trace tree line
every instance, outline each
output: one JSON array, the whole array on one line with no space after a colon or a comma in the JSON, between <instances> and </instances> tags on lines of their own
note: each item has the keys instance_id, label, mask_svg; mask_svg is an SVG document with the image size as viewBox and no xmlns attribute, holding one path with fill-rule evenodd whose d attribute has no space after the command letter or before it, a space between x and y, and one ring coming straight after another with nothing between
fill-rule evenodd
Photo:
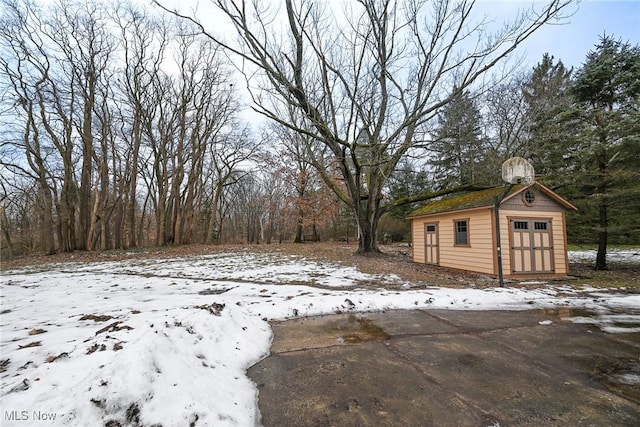
<instances>
[{"instance_id":1,"label":"tree line","mask_svg":"<svg viewBox=\"0 0 640 427\"><path fill-rule=\"evenodd\" d=\"M202 242L271 240L277 227L284 228L288 200L280 200L280 219L262 217L275 188L266 188L250 162L260 150L260 143L240 116L241 106L230 67L218 45L200 37L190 23L125 3L113 4L64 1L51 5L10 0L2 0L3 16L0 25L0 83L2 87L1 210L3 254L105 249Z\"/></svg>"},{"instance_id":2,"label":"tree line","mask_svg":"<svg viewBox=\"0 0 640 427\"><path fill-rule=\"evenodd\" d=\"M360 252L376 251L381 219L401 216L418 203L453 192L499 184L499 163L515 154L530 159L542 180L582 208L569 226L571 240L593 241L593 230L605 231L617 241L638 241L638 228L630 219L638 204L638 48L604 37L579 70L569 70L548 55L531 71L497 76L494 69L543 24L560 20L569 1L551 0L536 11L521 14L492 33L487 18L473 18L474 1L362 1L344 9L346 20L334 19L319 2L242 2L218 0L213 2L235 31L231 38L211 32L198 18L175 10L141 9L132 4L86 4L63 0L55 4L2 0L4 11L0 30L1 140L0 144L2 253L74 251L192 243L302 241L305 235L358 238ZM252 128L243 115L239 84L245 85L253 110L268 120L258 129Z\"/></svg>"}]
</instances>

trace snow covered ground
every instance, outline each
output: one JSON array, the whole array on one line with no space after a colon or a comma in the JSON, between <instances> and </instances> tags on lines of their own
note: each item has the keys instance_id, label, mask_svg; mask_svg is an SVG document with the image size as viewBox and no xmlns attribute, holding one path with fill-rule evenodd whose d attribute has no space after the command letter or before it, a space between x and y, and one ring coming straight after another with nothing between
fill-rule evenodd
<instances>
[{"instance_id":1,"label":"snow covered ground","mask_svg":"<svg viewBox=\"0 0 640 427\"><path fill-rule=\"evenodd\" d=\"M472 289L431 288L416 290L406 283L402 291L384 290L384 284L403 284L398 276L371 276L351 268L316 263L300 257L242 252L170 259L144 259L99 263L46 265L3 272L1 286L0 333L1 425L119 425L135 424L173 426L205 425L226 426L252 426L260 423L256 386L246 377L245 370L268 354L272 336L268 320L351 311L355 312L423 308L485 310L501 309L516 310L559 307L585 308L600 313L600 317L578 318L574 321L595 323L614 332L638 332L638 328L616 328L618 324L640 325L640 295L582 287L543 287L533 290L510 288ZM380 290L358 286L363 283L380 282Z\"/></svg>"},{"instance_id":2,"label":"snow covered ground","mask_svg":"<svg viewBox=\"0 0 640 427\"><path fill-rule=\"evenodd\" d=\"M616 250L609 250L607 254L607 262L612 264L621 263L632 263L637 265L640 264L640 249L618 249ZM597 252L594 248L593 250L573 251L568 252L570 262L588 262L595 261Z\"/></svg>"}]
</instances>

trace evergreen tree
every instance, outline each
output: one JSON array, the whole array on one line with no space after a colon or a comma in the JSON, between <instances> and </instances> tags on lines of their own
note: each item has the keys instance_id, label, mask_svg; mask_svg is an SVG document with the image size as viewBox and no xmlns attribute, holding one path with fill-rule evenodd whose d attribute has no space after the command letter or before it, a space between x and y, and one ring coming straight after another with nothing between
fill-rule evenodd
<instances>
[{"instance_id":1,"label":"evergreen tree","mask_svg":"<svg viewBox=\"0 0 640 427\"><path fill-rule=\"evenodd\" d=\"M536 170L537 175L543 179L545 183L556 190L567 187L572 180L576 162L575 155L576 134L574 126L568 126L568 122L576 121L576 110L573 106L573 98L570 90L572 82L571 78L572 70L565 67L561 60L554 64L554 58L548 54L544 54L542 61L536 65L522 87L528 124L527 143L523 150L522 156L530 160Z\"/></svg>"},{"instance_id":2,"label":"evergreen tree","mask_svg":"<svg viewBox=\"0 0 640 427\"><path fill-rule=\"evenodd\" d=\"M429 160L433 170L435 185L438 190L466 184L481 183L482 179L481 167L483 155L481 124L481 116L474 100L468 91L458 91L439 116L434 142L430 146L431 154Z\"/></svg>"},{"instance_id":3,"label":"evergreen tree","mask_svg":"<svg viewBox=\"0 0 640 427\"><path fill-rule=\"evenodd\" d=\"M393 201L430 192L433 190L433 184L430 179L428 171L416 167L407 159L403 159L389 181L389 198ZM396 218L405 218L406 215L418 207L421 202L416 202L397 206L389 211L390 215Z\"/></svg>"},{"instance_id":4,"label":"evergreen tree","mask_svg":"<svg viewBox=\"0 0 640 427\"><path fill-rule=\"evenodd\" d=\"M640 166L637 160L640 141L640 48L604 36L594 51L590 51L583 66L577 73L572 89L580 121L578 146L581 157L582 174L579 178L579 188L598 211L597 219L598 250L595 269L607 269L606 252L610 231L637 237L637 214L639 206ZM617 230L609 228L615 224Z\"/></svg>"}]
</instances>

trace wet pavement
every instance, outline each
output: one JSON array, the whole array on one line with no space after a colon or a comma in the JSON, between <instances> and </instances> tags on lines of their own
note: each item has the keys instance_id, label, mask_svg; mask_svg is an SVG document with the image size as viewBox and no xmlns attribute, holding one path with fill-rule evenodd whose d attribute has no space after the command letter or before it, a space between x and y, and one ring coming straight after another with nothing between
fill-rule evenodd
<instances>
[{"instance_id":1,"label":"wet pavement","mask_svg":"<svg viewBox=\"0 0 640 427\"><path fill-rule=\"evenodd\" d=\"M381 313L346 314L299 319L273 323L274 339L270 356L248 370L249 376L258 385L260 410L264 426L617 426L640 426L640 326L622 322L618 329L627 328L627 333L608 333L588 321L591 314L562 309L543 311L460 311L438 310L392 311ZM564 318L577 315L586 316L586 324L574 323Z\"/></svg>"}]
</instances>

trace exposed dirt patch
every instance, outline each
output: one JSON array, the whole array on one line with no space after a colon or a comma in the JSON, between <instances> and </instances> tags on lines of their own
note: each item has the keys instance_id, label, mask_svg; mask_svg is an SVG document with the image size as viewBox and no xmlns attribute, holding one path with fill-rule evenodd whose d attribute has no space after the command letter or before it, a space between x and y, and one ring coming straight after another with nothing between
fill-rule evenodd
<instances>
[{"instance_id":1,"label":"exposed dirt patch","mask_svg":"<svg viewBox=\"0 0 640 427\"><path fill-rule=\"evenodd\" d=\"M191 255L201 255L203 254L224 252L231 248L237 247L241 249L242 245L185 245L183 246L178 246L139 248L127 250L111 250L99 252L79 251L68 253L59 253L52 255L45 255L37 254L17 257L12 259L3 259L0 263L0 269L1 271L22 267L37 267L47 263L83 263L109 261L116 261L130 259L149 259L170 258Z\"/></svg>"},{"instance_id":2,"label":"exposed dirt patch","mask_svg":"<svg viewBox=\"0 0 640 427\"><path fill-rule=\"evenodd\" d=\"M103 322L112 319L112 317L108 315L84 315L78 320L91 320L97 322Z\"/></svg>"},{"instance_id":3,"label":"exposed dirt patch","mask_svg":"<svg viewBox=\"0 0 640 427\"><path fill-rule=\"evenodd\" d=\"M120 321L117 321L101 329L95 333L96 336L102 333L109 332L114 332L122 330L132 330L133 328L127 325L120 325L124 322Z\"/></svg>"},{"instance_id":4,"label":"exposed dirt patch","mask_svg":"<svg viewBox=\"0 0 640 427\"><path fill-rule=\"evenodd\" d=\"M221 314L224 308L225 308L225 304L220 304L215 302L210 305L199 305L194 307L196 308L206 310L210 313L216 316L221 316Z\"/></svg>"},{"instance_id":5,"label":"exposed dirt patch","mask_svg":"<svg viewBox=\"0 0 640 427\"><path fill-rule=\"evenodd\" d=\"M29 348L39 346L41 346L41 341L34 341L24 345L18 345L18 348L21 349Z\"/></svg>"},{"instance_id":6,"label":"exposed dirt patch","mask_svg":"<svg viewBox=\"0 0 640 427\"><path fill-rule=\"evenodd\" d=\"M103 344L94 343L93 345L88 348L86 354L88 355L93 353L97 351L104 351L106 350L106 346L107 345Z\"/></svg>"},{"instance_id":7,"label":"exposed dirt patch","mask_svg":"<svg viewBox=\"0 0 640 427\"><path fill-rule=\"evenodd\" d=\"M64 352L58 355L49 355L45 360L46 363L52 363L59 359L68 358L69 356L67 352Z\"/></svg>"},{"instance_id":8,"label":"exposed dirt patch","mask_svg":"<svg viewBox=\"0 0 640 427\"><path fill-rule=\"evenodd\" d=\"M606 287L624 287L627 291L635 293L640 291L640 265L626 264L611 264L609 270L600 271L596 271L591 264L583 263L570 263L570 273L576 280L582 284L586 284L597 287L603 286Z\"/></svg>"}]
</instances>

